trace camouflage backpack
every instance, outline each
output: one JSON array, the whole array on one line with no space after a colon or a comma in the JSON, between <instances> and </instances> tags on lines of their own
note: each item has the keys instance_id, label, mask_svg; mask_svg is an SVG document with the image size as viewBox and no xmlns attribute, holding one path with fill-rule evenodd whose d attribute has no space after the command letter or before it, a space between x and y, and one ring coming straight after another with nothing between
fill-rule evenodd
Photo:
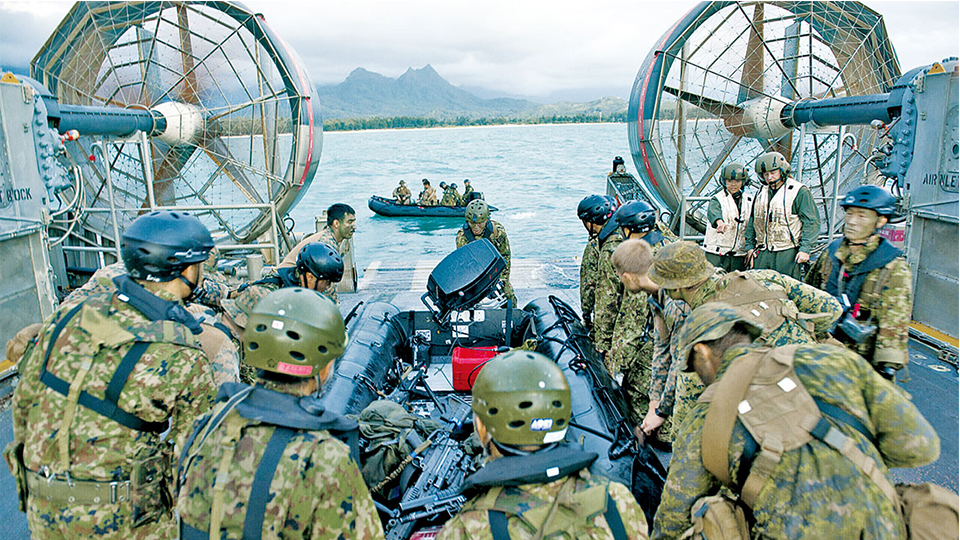
<instances>
[{"instance_id":1,"label":"camouflage backpack","mask_svg":"<svg viewBox=\"0 0 960 540\"><path fill-rule=\"evenodd\" d=\"M366 407L357 418L361 435L366 441L361 453L362 473L365 483L374 491L386 484L400 470L406 465L405 461L416 449L416 442L420 442L441 426L436 421L408 413L400 404L387 400L376 400Z\"/></svg>"}]
</instances>

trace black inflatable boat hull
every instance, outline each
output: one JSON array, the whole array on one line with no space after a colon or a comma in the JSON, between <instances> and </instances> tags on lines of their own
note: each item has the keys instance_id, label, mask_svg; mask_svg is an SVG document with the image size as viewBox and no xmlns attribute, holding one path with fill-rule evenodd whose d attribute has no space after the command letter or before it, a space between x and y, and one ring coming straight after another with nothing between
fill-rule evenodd
<instances>
[{"instance_id":1,"label":"black inflatable boat hull","mask_svg":"<svg viewBox=\"0 0 960 540\"><path fill-rule=\"evenodd\" d=\"M427 217L464 218L465 206L432 206L402 205L398 204L391 199L375 196L371 196L368 202L368 207L374 212L379 215L387 217ZM496 211L497 207L489 206L490 211Z\"/></svg>"}]
</instances>

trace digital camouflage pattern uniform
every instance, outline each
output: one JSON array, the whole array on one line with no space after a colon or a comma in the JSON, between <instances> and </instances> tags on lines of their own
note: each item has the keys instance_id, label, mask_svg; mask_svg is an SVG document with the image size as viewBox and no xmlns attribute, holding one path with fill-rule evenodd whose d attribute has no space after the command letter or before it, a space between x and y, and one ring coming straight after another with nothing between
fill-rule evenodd
<instances>
[{"instance_id":1,"label":"digital camouflage pattern uniform","mask_svg":"<svg viewBox=\"0 0 960 540\"><path fill-rule=\"evenodd\" d=\"M462 199L460 195L456 189L449 185L445 188L443 196L440 203L441 206L462 206Z\"/></svg>"},{"instance_id":2,"label":"digital camouflage pattern uniform","mask_svg":"<svg viewBox=\"0 0 960 540\"><path fill-rule=\"evenodd\" d=\"M899 513L871 479L866 476L847 458L817 438L800 448L785 453L760 492L753 511L756 522L752 531L764 538L812 539L827 536L834 538L891 539L903 538ZM855 417L875 434L877 448L855 429L842 422L830 422L855 442L857 447L883 467L916 467L935 461L939 454L939 437L904 392L885 380L855 353L829 345L800 345L794 358L796 375L813 397L838 407ZM675 539L690 526L690 510L697 499L717 491L721 483L704 468L701 452L701 435L709 404L698 403L680 430L673 447L674 451L661 502L656 515L653 537L657 539ZM748 431L737 420L729 448L731 478L736 478ZM721 378L732 362L755 347L736 346L727 351L722 360L717 379Z\"/></svg>"},{"instance_id":3,"label":"digital camouflage pattern uniform","mask_svg":"<svg viewBox=\"0 0 960 540\"><path fill-rule=\"evenodd\" d=\"M907 350L912 309L912 273L905 260L901 257L889 263L883 268L874 270L868 273L861 289L860 296L856 301L861 304L860 312L866 323L877 326L877 332L861 344L850 343L846 345L875 365L885 365L902 366L907 364L909 359ZM852 253L845 238L837 250L836 257L845 267L852 267L860 263L879 246L881 237L873 234L860 252ZM831 260L825 251L819 258L806 276L806 283L823 290L830 276L831 266L837 262Z\"/></svg>"},{"instance_id":4,"label":"digital camouflage pattern uniform","mask_svg":"<svg viewBox=\"0 0 960 540\"><path fill-rule=\"evenodd\" d=\"M393 190L392 196L399 204L408 205L411 203L411 199L412 195L408 187L401 185Z\"/></svg>"},{"instance_id":5,"label":"digital camouflage pattern uniform","mask_svg":"<svg viewBox=\"0 0 960 540\"><path fill-rule=\"evenodd\" d=\"M564 483L569 479L576 482L573 491L577 492L606 483L610 497L615 503L629 539L646 539L648 527L644 513L627 487L621 484L599 476L592 476L584 470L571 476L562 478L546 484L530 484L504 488L502 494L528 501L523 509L550 504L557 500ZM437 536L437 540L493 540L487 509L476 508L484 501L487 492L475 497L466 503L458 514L444 524L443 528ZM523 540L535 538L540 523L531 524L514 515L509 515L507 525L510 538L514 540ZM613 538L603 514L601 513L592 519L592 524L588 533L579 538L591 540L607 540Z\"/></svg>"},{"instance_id":6,"label":"digital camouflage pattern uniform","mask_svg":"<svg viewBox=\"0 0 960 540\"><path fill-rule=\"evenodd\" d=\"M597 351L604 355L605 365L608 361L608 354L612 345L613 332L619 312L624 288L612 264L612 254L624 239L618 230L607 238L600 247L595 295L593 322L593 328L594 344ZM609 371L611 366L607 365Z\"/></svg>"},{"instance_id":7,"label":"digital camouflage pattern uniform","mask_svg":"<svg viewBox=\"0 0 960 540\"><path fill-rule=\"evenodd\" d=\"M304 246L312 242L320 242L328 245L334 248L343 257L349 248L347 241L337 242L334 232L328 224L321 231L313 234L300 241L284 258L281 263L277 265L276 270L284 268L292 268L296 267L297 256ZM329 287L321 293L338 304L337 283L331 283Z\"/></svg>"},{"instance_id":8,"label":"digital camouflage pattern uniform","mask_svg":"<svg viewBox=\"0 0 960 540\"><path fill-rule=\"evenodd\" d=\"M210 364L210 368L216 386L228 382L239 382L240 354L238 348L239 341L227 327L223 325L220 314L202 303L186 304L187 309L198 319L204 332L196 337L197 343L203 351ZM126 273L122 261L98 269L84 285L70 293L63 303L75 305L92 296L106 293L111 294L117 289L112 279ZM220 297L224 287L230 291L222 275L216 274L221 281L211 280L207 271L208 263L204 263L204 279L198 289L206 292L205 301ZM207 286L209 279L211 284Z\"/></svg>"},{"instance_id":9,"label":"digital camouflage pattern uniform","mask_svg":"<svg viewBox=\"0 0 960 540\"><path fill-rule=\"evenodd\" d=\"M465 201L467 197L470 193L474 191L474 188L469 184L465 184L464 188L464 192L462 198Z\"/></svg>"},{"instance_id":10,"label":"digital camouflage pattern uniform","mask_svg":"<svg viewBox=\"0 0 960 540\"><path fill-rule=\"evenodd\" d=\"M591 236L586 245L581 259L580 274L580 287L581 309L584 325L589 332L593 335L593 314L595 302L595 293L598 276L599 248L598 238Z\"/></svg>"},{"instance_id":11,"label":"digital camouflage pattern uniform","mask_svg":"<svg viewBox=\"0 0 960 540\"><path fill-rule=\"evenodd\" d=\"M262 528L264 539L334 539L338 538L366 540L383 538L382 527L371 497L356 463L350 457L349 448L326 431L297 430L283 452L272 480ZM276 427L244 418L232 410L223 422L204 444L189 468L179 494L178 509L184 523L202 531L209 531L213 492L209 487L215 485L223 446L227 438L227 427L236 422L242 426L225 491L221 529L238 533L243 530L247 503L261 457Z\"/></svg>"},{"instance_id":12,"label":"digital camouflage pattern uniform","mask_svg":"<svg viewBox=\"0 0 960 540\"><path fill-rule=\"evenodd\" d=\"M418 200L418 205L425 206L436 206L438 203L436 194L436 190L431 186L427 186L420 194Z\"/></svg>"},{"instance_id":13,"label":"digital camouflage pattern uniform","mask_svg":"<svg viewBox=\"0 0 960 540\"><path fill-rule=\"evenodd\" d=\"M159 433L132 430L79 404L71 416L66 397L40 382L41 369L54 327L76 304L64 304L43 326L38 344L26 351L18 367L21 379L13 399L13 423L15 440L24 444L24 466L31 471L62 475L68 472L72 481L124 481L129 478L136 457L151 449L159 450L169 442L182 443L194 419L208 411L216 390L209 367L188 329L170 321L155 324L111 292L89 295L79 312L66 323L46 364L49 372L95 396L102 396L122 357L140 340L151 342L127 379L118 400L121 409L147 422L171 422L162 442ZM130 500L76 505L33 495L28 498L28 522L33 539L74 538L160 539L177 537L175 522L171 514L163 514L158 521L132 529L133 508ZM166 300L176 300L173 294L154 290L156 295Z\"/></svg>"},{"instance_id":14,"label":"digital camouflage pattern uniform","mask_svg":"<svg viewBox=\"0 0 960 540\"><path fill-rule=\"evenodd\" d=\"M677 334L690 310L688 304L668 298L661 293L663 309L661 313L654 312L654 329L653 352L651 363L651 375L648 394L651 400L659 402L658 409L667 419L660 429L660 439L672 442L673 434L682 421L684 414L702 391L702 384L699 391L692 389L684 393L685 387L678 386L681 381L676 381L677 364L673 362L672 336ZM675 391L668 392L667 389L677 387Z\"/></svg>"},{"instance_id":15,"label":"digital camouflage pattern uniform","mask_svg":"<svg viewBox=\"0 0 960 540\"><path fill-rule=\"evenodd\" d=\"M512 299L515 307L517 300L512 286L510 282L511 258L511 252L508 238L504 227L497 221L489 220L494 230L489 238L498 251L505 260L506 266L501 275L501 279L504 285L504 291L508 298ZM469 243L466 235L462 227L456 235L456 247L459 248Z\"/></svg>"}]
</instances>

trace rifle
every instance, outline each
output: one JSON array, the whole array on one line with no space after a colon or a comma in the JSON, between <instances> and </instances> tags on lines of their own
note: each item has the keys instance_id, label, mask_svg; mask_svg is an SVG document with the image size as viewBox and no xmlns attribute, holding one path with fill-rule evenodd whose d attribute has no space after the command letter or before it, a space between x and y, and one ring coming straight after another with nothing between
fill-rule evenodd
<instances>
[{"instance_id":1,"label":"rifle","mask_svg":"<svg viewBox=\"0 0 960 540\"><path fill-rule=\"evenodd\" d=\"M411 534L418 521L444 514L449 518L456 514L467 500L461 493L462 484L471 466L470 459L463 450L460 442L453 438L453 433L461 430L472 412L470 406L460 400L448 401L448 410L453 409L450 414L440 416L446 423L430 435L431 449L419 458L420 475L412 487L406 490L397 508L389 513L386 529L386 540L406 540Z\"/></svg>"}]
</instances>

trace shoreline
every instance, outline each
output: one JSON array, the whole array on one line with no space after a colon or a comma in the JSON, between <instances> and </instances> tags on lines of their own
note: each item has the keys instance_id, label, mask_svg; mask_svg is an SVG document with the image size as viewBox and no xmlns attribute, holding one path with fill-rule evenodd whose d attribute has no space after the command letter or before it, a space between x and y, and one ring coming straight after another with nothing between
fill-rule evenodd
<instances>
[{"instance_id":1,"label":"shoreline","mask_svg":"<svg viewBox=\"0 0 960 540\"><path fill-rule=\"evenodd\" d=\"M404 127L382 128L359 129L345 130L323 130L323 134L342 133L373 132L398 131L429 130L460 129L517 127L537 127L551 125L593 125L626 124L627 122L616 121L618 122L554 122L532 123L507 123L476 125L452 125L421 127Z\"/></svg>"}]
</instances>

